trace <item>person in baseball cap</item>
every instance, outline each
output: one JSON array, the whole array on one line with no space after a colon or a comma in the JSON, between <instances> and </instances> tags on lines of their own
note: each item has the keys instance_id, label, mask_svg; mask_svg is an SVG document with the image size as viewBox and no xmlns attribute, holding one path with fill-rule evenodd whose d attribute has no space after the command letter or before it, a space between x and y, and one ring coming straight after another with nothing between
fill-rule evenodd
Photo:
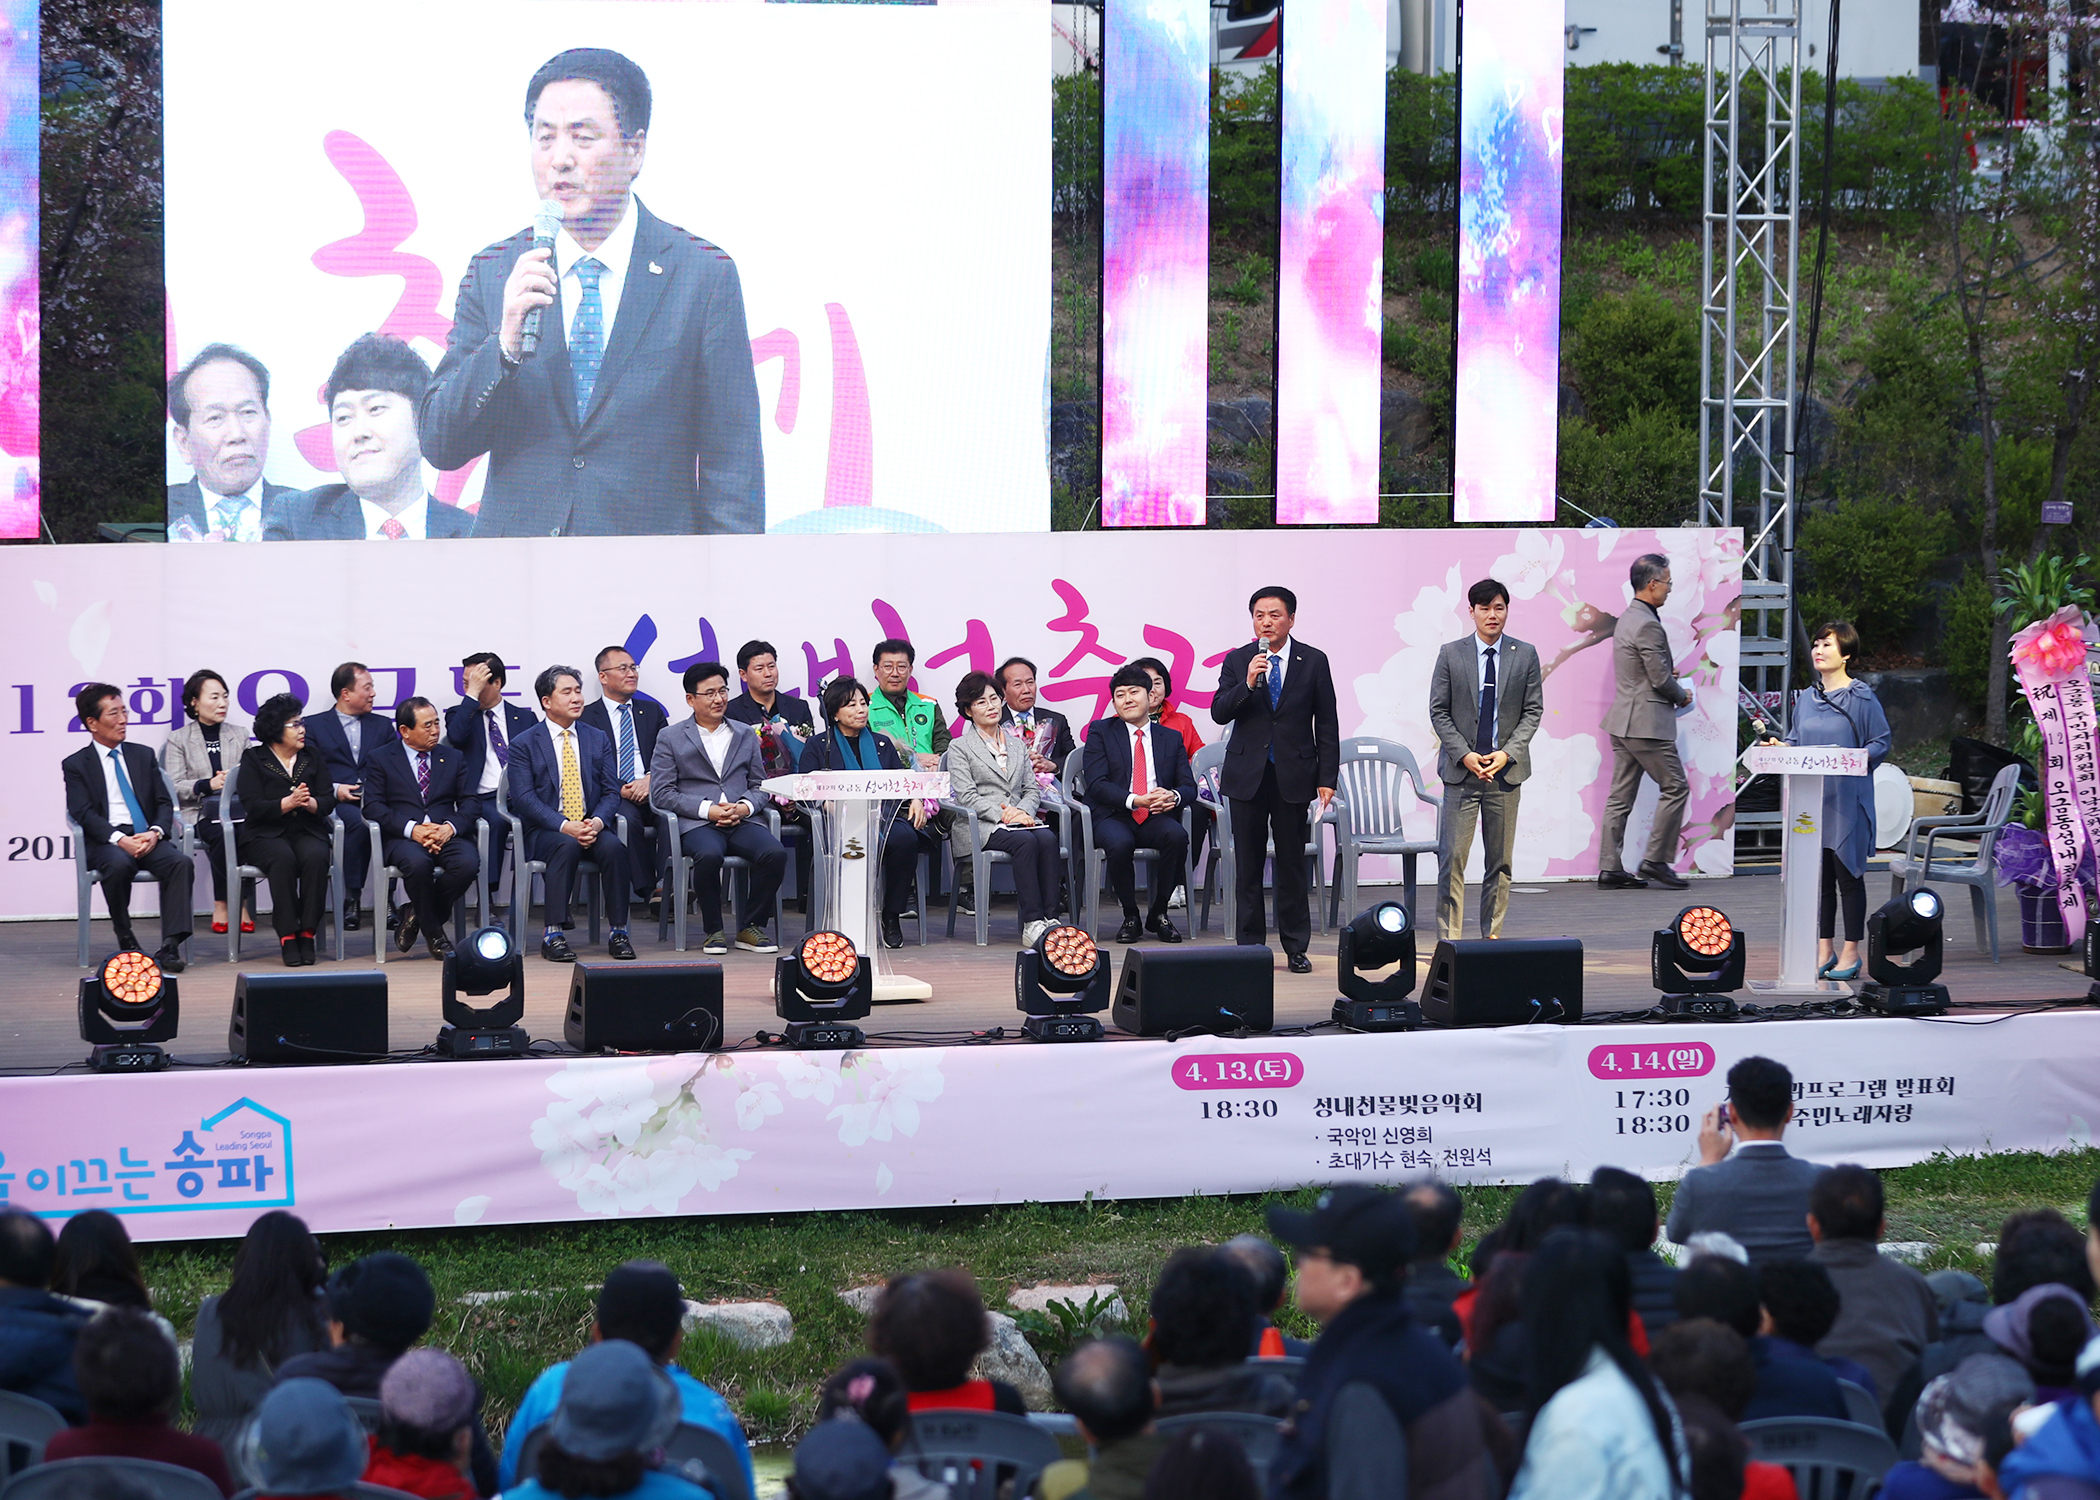
<instances>
[{"instance_id":1,"label":"person in baseball cap","mask_svg":"<svg viewBox=\"0 0 2100 1500\"><path fill-rule=\"evenodd\" d=\"M324 1380L308 1377L284 1379L266 1395L244 1440L241 1466L258 1480L257 1489L264 1497L334 1496L359 1482L367 1464L368 1448L365 1434L342 1394Z\"/></svg>"},{"instance_id":2,"label":"person in baseball cap","mask_svg":"<svg viewBox=\"0 0 2100 1500\"><path fill-rule=\"evenodd\" d=\"M1274 1462L1271 1494L1304 1500L1337 1493L1377 1493L1404 1471L1409 1495L1435 1494L1441 1500L1493 1500L1504 1488L1487 1451L1485 1415L1456 1356L1434 1333L1412 1320L1404 1296L1406 1270L1417 1242L1413 1218L1401 1197L1369 1186L1349 1183L1321 1193L1310 1212L1271 1206L1267 1219L1273 1235L1296 1252L1296 1305L1324 1327L1298 1382L1299 1405ZM1376 1404L1384 1404L1390 1420L1376 1420Z\"/></svg>"},{"instance_id":3,"label":"person in baseball cap","mask_svg":"<svg viewBox=\"0 0 2100 1500\"><path fill-rule=\"evenodd\" d=\"M477 1391L473 1379L457 1358L441 1350L422 1348L403 1354L384 1375L380 1386L381 1419L364 1477L368 1483L386 1486L428 1500L476 1500L470 1464Z\"/></svg>"}]
</instances>

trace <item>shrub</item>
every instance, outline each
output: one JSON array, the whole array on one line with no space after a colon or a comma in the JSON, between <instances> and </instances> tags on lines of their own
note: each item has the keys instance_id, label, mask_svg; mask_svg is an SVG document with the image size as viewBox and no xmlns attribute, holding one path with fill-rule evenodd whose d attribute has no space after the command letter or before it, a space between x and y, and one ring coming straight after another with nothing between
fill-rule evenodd
<instances>
[{"instance_id":1,"label":"shrub","mask_svg":"<svg viewBox=\"0 0 2100 1500\"><path fill-rule=\"evenodd\" d=\"M1980 713L1985 706L1990 682L1992 606L1987 580L1981 566L1972 565L1965 571L1960 583L1945 596L1941 608L1940 656L1949 673L1950 683L1958 695Z\"/></svg>"},{"instance_id":2,"label":"shrub","mask_svg":"<svg viewBox=\"0 0 2100 1500\"><path fill-rule=\"evenodd\" d=\"M1634 412L1610 432L1601 433L1586 420L1565 417L1560 424L1558 493L1592 515L1610 518L1623 526L1680 525L1696 517L1698 509L1698 435L1691 423L1672 411L1651 409ZM1565 516L1566 524L1583 525L1583 516Z\"/></svg>"},{"instance_id":3,"label":"shrub","mask_svg":"<svg viewBox=\"0 0 2100 1500\"><path fill-rule=\"evenodd\" d=\"M1800 618L1805 621L1839 618L1851 620L1861 635L1864 655L1872 659L1902 650L1912 635L1927 600L1926 581L1949 547L1951 526L1944 514L1921 510L1915 503L1893 498L1862 499L1805 520L1795 536Z\"/></svg>"},{"instance_id":4,"label":"shrub","mask_svg":"<svg viewBox=\"0 0 2100 1500\"><path fill-rule=\"evenodd\" d=\"M1651 293L1638 291L1624 295L1603 295L1592 300L1573 329L1575 336L1569 361L1591 418L1607 431L1617 427L1641 410L1667 411L1689 423L1697 416L1699 393L1699 341L1693 319L1670 302Z\"/></svg>"}]
</instances>

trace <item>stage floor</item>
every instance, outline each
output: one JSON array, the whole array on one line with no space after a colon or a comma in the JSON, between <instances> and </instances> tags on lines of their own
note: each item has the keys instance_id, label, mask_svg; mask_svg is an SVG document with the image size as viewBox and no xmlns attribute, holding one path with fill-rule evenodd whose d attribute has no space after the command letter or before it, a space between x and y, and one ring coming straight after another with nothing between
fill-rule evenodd
<instances>
[{"instance_id":1,"label":"stage floor","mask_svg":"<svg viewBox=\"0 0 2100 1500\"><path fill-rule=\"evenodd\" d=\"M1772 875L1695 882L1691 892L1601 891L1589 883L1521 887L1512 900L1505 937L1579 936L1585 944L1585 1007L1589 1015L1646 1011L1656 998L1648 982L1651 934L1693 899L1723 908L1747 935L1751 979L1775 976L1780 881ZM874 1045L938 1042L1000 1026L1019 1037L1011 987L1016 925L1010 896L993 907L991 945L975 947L968 919L958 919L956 941L944 939L945 915L928 923L929 946L915 946L915 923L905 923L906 948L891 956L895 969L931 983L933 1000L880 1006L863 1025ZM21 922L0 924L0 1074L48 1072L81 1062L86 1048L77 1036L73 922ZM1945 980L1958 1004L2016 1005L2083 995L2086 981L2059 968L2060 959L2021 953L2017 901L1998 892L2002 962L1994 965L1979 952L1965 898L1958 891L1949 899ZM169 1050L182 1063L222 1061L235 980L239 971L283 972L266 920L237 968L225 963L225 939L202 930L190 945L192 964L181 977L182 1031ZM388 961L390 1044L396 1050L419 1048L434 1036L440 1023L439 966L419 947L414 957ZM1279 1028L1325 1021L1336 994L1334 933L1314 933L1311 975L1292 975L1277 961L1274 1020ZM770 998L771 957L735 952L725 957L726 1033L732 1040L779 1029ZM533 955L527 958L526 1028L534 1038L559 1043L570 970ZM634 930L641 963L701 959L657 943L653 921ZM370 968L374 933L351 933L345 968ZM158 924L150 918L136 923L142 942L152 947ZM1869 876L1872 901L1887 899L1886 875ZM1215 911L1211 931L1195 937L1197 943L1222 944ZM110 945L108 925L94 924L98 955ZM791 912L784 919L791 939L802 932L802 919ZM1122 950L1108 943L1120 973ZM1425 967L1433 942L1419 949ZM586 959L580 931L571 934Z\"/></svg>"}]
</instances>

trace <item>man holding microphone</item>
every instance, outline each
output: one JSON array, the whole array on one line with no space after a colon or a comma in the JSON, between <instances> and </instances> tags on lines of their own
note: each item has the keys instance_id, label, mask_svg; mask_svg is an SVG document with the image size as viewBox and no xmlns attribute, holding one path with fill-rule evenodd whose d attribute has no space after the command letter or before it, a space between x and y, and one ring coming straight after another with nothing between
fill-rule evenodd
<instances>
[{"instance_id":1,"label":"man holding microphone","mask_svg":"<svg viewBox=\"0 0 2100 1500\"><path fill-rule=\"evenodd\" d=\"M1237 943L1264 945L1263 865L1273 837L1276 928L1292 973L1309 973L1310 914L1304 850L1308 839L1309 805L1316 795L1323 812L1332 799L1339 768L1339 736L1335 693L1327 656L1291 636L1297 599L1291 590L1276 585L1257 590L1248 603L1255 639L1226 656L1210 711L1216 724L1233 726L1220 776L1236 852Z\"/></svg>"}]
</instances>

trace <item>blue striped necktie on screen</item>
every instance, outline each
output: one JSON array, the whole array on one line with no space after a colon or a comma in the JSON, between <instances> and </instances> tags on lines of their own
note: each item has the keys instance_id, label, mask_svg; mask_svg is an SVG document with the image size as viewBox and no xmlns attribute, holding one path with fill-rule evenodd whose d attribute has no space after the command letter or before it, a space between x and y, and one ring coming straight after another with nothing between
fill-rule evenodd
<instances>
[{"instance_id":1,"label":"blue striped necktie on screen","mask_svg":"<svg viewBox=\"0 0 2100 1500\"><path fill-rule=\"evenodd\" d=\"M569 353L577 400L577 416L580 423L589 410L592 394L603 360L604 349L603 306L599 280L606 267L594 257L584 257L574 267L581 289L570 341Z\"/></svg>"}]
</instances>

